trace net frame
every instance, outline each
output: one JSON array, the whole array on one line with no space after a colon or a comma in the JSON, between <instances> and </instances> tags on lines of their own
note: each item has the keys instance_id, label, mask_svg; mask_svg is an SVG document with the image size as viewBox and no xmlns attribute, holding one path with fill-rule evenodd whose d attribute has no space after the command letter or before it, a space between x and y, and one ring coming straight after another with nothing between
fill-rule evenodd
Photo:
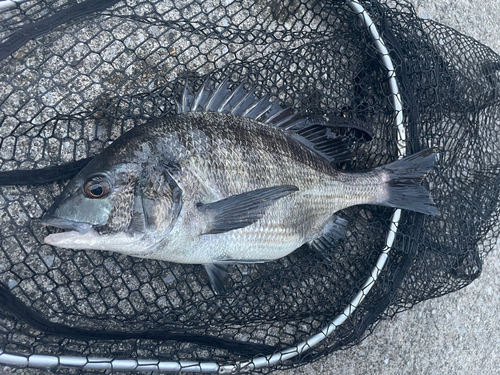
<instances>
[{"instance_id":1,"label":"net frame","mask_svg":"<svg viewBox=\"0 0 500 375\"><path fill-rule=\"evenodd\" d=\"M273 366L305 353L327 338L351 316L372 289L386 264L395 239L401 217L401 209L395 209L390 220L391 224L387 234L385 244L370 274L360 289L349 303L335 319L318 333L311 336L306 340L292 347L267 355L254 358L247 361L221 365L215 362L179 361L161 361L153 359L121 359L90 357L64 356L53 356L34 354L26 356L3 352L0 348L0 365L34 368L55 368L62 367L77 368L85 370L138 371L152 371L186 373L210 373L217 372L221 374L246 372ZM359 17L365 26L380 57L381 62L387 73L390 91L390 98L395 114L394 125L397 130L397 145L398 159L403 158L406 154L407 145L406 140L406 131L403 121L403 109L401 96L397 82L395 68L386 45L369 14L360 3L355 0L346 0L346 4L350 7L354 15ZM16 4L9 1L7 6L12 6Z\"/></svg>"}]
</instances>

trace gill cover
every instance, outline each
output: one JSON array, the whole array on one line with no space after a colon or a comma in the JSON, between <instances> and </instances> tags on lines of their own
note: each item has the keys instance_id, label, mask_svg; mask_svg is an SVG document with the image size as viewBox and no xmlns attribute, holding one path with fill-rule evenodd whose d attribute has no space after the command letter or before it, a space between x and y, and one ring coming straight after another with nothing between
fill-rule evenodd
<instances>
[{"instance_id":1,"label":"gill cover","mask_svg":"<svg viewBox=\"0 0 500 375\"><path fill-rule=\"evenodd\" d=\"M143 171L138 193L141 197L142 202L145 227L149 230L161 231L164 234L169 233L173 227L180 213L183 206L183 193L173 176L180 174L180 166L174 163L167 158L160 158L156 164L146 166Z\"/></svg>"}]
</instances>

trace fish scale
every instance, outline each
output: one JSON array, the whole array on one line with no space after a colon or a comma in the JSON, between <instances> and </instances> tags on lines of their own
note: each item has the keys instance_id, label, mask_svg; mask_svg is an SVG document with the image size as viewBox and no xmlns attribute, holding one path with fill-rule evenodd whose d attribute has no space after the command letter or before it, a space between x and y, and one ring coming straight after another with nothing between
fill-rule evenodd
<instances>
[{"instance_id":1,"label":"fish scale","mask_svg":"<svg viewBox=\"0 0 500 375\"><path fill-rule=\"evenodd\" d=\"M189 87L185 88L180 114L139 126L127 132L91 161L68 185L42 220L44 224L57 226L71 231L49 235L44 241L55 246L117 251L129 255L181 263L204 264L215 291L220 291L226 277L224 267L229 263L270 261L285 256L304 244L309 244L319 249L334 247L345 231L347 223L336 214L340 210L357 204L374 204L404 208L428 214L438 213L427 191L419 183L434 166L435 150L430 149L365 173L345 173L332 166L350 155L348 148L334 134L334 124L324 117L300 119L290 111L245 93L240 84L237 95L222 85L213 90L207 81L195 97L191 97ZM99 196L85 196L87 183L98 187ZM274 115L266 117L266 110L272 110ZM261 116L268 118L259 122Z\"/></svg>"}]
</instances>

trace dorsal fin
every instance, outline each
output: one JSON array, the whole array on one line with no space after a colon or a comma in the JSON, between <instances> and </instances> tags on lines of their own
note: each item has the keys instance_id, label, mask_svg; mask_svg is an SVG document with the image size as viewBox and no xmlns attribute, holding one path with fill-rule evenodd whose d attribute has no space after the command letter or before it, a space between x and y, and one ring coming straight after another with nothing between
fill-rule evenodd
<instances>
[{"instance_id":1,"label":"dorsal fin","mask_svg":"<svg viewBox=\"0 0 500 375\"><path fill-rule=\"evenodd\" d=\"M192 105L194 97L192 93L188 84L188 83L187 79L184 86L184 88L180 103L176 101L178 114L182 113L191 112Z\"/></svg>"},{"instance_id":2,"label":"dorsal fin","mask_svg":"<svg viewBox=\"0 0 500 375\"><path fill-rule=\"evenodd\" d=\"M205 104L209 103L211 98L214 91L212 88L213 84L209 79L205 80L201 87L198 91L194 98L194 99L192 107L192 111L198 111L198 107L202 112L204 110L205 106Z\"/></svg>"},{"instance_id":3,"label":"dorsal fin","mask_svg":"<svg viewBox=\"0 0 500 375\"><path fill-rule=\"evenodd\" d=\"M206 105L204 109L209 112L217 112L222 109L224 100L230 92L227 86L227 77L215 90L208 100Z\"/></svg>"},{"instance_id":4,"label":"dorsal fin","mask_svg":"<svg viewBox=\"0 0 500 375\"><path fill-rule=\"evenodd\" d=\"M236 116L249 118L273 125L275 121L268 121L273 117L285 111L293 113L290 109L283 110L277 101L271 102L267 96L259 100L254 94L254 90L247 91L244 87L244 83L240 84L235 90L229 91L226 78L222 83L215 87L213 83L210 79L205 80L201 87L194 96L186 80L186 82L180 103L177 103L178 109L178 114L183 113L200 111L226 113L230 113Z\"/></svg>"},{"instance_id":5,"label":"dorsal fin","mask_svg":"<svg viewBox=\"0 0 500 375\"><path fill-rule=\"evenodd\" d=\"M240 117L250 118L268 125L278 127L291 133L294 138L329 161L338 163L352 158L352 153L347 145L339 135L331 129L346 128L353 128L365 133L370 139L372 134L371 130L367 125L358 120L333 116L311 116L302 118L290 108L283 109L277 101L270 102L268 95L260 99L255 96L253 87L250 91L245 90L243 82L235 90L229 91L226 77L217 87L210 79L205 80L198 92L194 96L186 80L186 82L180 104L178 104L178 113L194 112L199 111L227 113Z\"/></svg>"}]
</instances>

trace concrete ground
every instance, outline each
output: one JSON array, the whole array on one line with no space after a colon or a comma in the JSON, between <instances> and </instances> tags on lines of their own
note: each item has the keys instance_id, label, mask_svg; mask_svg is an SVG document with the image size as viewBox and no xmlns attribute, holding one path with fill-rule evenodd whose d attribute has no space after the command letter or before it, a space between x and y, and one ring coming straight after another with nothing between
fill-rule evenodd
<instances>
[{"instance_id":1,"label":"concrete ground","mask_svg":"<svg viewBox=\"0 0 500 375\"><path fill-rule=\"evenodd\" d=\"M390 375L394 374L401 375L409 374L420 375L469 375L500 374L500 252L498 248L487 257L482 276L465 289L437 299L424 302L410 310L399 315L393 320L381 322L374 333L358 346L344 351L335 353L317 362L295 370L276 372L275 375L324 374L349 375L367 375L371 374ZM500 54L500 0L411 0L420 17L436 20L478 40Z\"/></svg>"}]
</instances>

